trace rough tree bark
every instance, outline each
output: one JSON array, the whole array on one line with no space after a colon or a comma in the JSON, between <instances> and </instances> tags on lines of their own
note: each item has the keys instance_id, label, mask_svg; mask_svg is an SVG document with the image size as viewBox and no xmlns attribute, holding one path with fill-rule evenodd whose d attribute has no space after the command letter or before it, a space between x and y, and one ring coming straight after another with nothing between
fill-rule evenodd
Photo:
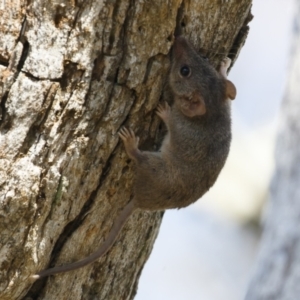
<instances>
[{"instance_id":1,"label":"rough tree bark","mask_svg":"<svg viewBox=\"0 0 300 300\"><path fill-rule=\"evenodd\" d=\"M122 125L131 126L141 138L141 143L146 148L154 150L159 123L154 111L161 96L169 65L168 53L172 45L174 31L181 32L197 46L205 49L215 66L229 53L231 58L235 60L246 38L250 19L251 0L235 0L229 1L214 0L184 1L178 0L160 1L137 1L131 0L94 1L2 0L0 8L0 97L1 101L0 148L0 299L110 299L133 299L142 268L149 255L161 221L162 213L137 212L131 218L111 251L96 263L76 271L51 277L32 284L28 279L31 274L50 266L73 262L88 255L102 243L118 213L131 198L132 167L116 134Z\"/></svg>"},{"instance_id":2,"label":"rough tree bark","mask_svg":"<svg viewBox=\"0 0 300 300\"><path fill-rule=\"evenodd\" d=\"M300 298L300 217L300 128L300 87L299 83L300 73L300 2L297 0L297 13L293 36L293 45L291 56L290 72L285 95L281 108L281 112L275 157L276 163L276 168L270 191L271 193L266 215L263 234L262 238L256 267L246 296L246 300L296 300Z\"/></svg>"}]
</instances>

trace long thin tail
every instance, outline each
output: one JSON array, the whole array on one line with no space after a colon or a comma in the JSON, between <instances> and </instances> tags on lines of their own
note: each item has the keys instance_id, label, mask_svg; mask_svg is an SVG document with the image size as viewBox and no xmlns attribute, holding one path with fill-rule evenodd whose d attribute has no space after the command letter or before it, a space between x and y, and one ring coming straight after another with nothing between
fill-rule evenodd
<instances>
[{"instance_id":1,"label":"long thin tail","mask_svg":"<svg viewBox=\"0 0 300 300\"><path fill-rule=\"evenodd\" d=\"M115 241L117 237L127 220L134 210L135 208L132 200L123 209L118 217L115 221L111 230L108 236L102 245L98 249L98 250L93 253L89 256L79 261L66 265L64 265L44 270L36 274L31 276L32 279L40 279L40 278L59 273L66 272L80 268L89 264L93 262L102 256L111 248Z\"/></svg>"}]
</instances>

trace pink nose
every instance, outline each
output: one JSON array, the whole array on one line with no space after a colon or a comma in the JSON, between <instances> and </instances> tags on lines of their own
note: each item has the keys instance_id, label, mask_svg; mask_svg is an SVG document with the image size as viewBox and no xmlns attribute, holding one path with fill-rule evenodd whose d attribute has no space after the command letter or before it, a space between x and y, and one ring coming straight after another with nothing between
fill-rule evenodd
<instances>
[{"instance_id":1,"label":"pink nose","mask_svg":"<svg viewBox=\"0 0 300 300\"><path fill-rule=\"evenodd\" d=\"M178 36L177 38L176 36L173 46L173 54L176 59L179 59L184 53L188 48L190 48L188 41L182 36Z\"/></svg>"}]
</instances>

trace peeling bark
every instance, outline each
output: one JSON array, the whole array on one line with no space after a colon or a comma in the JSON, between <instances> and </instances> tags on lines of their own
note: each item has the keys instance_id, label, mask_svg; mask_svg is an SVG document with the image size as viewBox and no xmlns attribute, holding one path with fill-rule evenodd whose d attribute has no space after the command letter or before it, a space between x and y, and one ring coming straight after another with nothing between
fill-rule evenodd
<instances>
[{"instance_id":1,"label":"peeling bark","mask_svg":"<svg viewBox=\"0 0 300 300\"><path fill-rule=\"evenodd\" d=\"M162 96L169 65L169 53L175 31L186 36L211 59L216 67L227 53L232 59L236 59L248 33L247 23L251 20L251 0L217 1L183 1L178 0L160 1L71 1L57 2L41 0L11 1L0 7L0 80L0 261L0 299L22 299L26 296L33 299L133 299L142 268L150 253L160 225L162 213L137 212L131 217L111 251L97 262L80 270L51 277L32 284L28 278L37 271L51 266L69 263L84 257L95 250L103 241L119 212L131 198L132 168L116 133L122 125L130 126L141 138L142 148L157 149L158 145L159 120L155 115L154 110Z\"/></svg>"}]
</instances>

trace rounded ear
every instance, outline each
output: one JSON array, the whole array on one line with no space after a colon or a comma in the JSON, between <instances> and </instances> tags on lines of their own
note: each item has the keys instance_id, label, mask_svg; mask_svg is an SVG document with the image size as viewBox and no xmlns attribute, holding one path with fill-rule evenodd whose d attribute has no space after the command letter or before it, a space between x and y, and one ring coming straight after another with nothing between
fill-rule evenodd
<instances>
[{"instance_id":1,"label":"rounded ear","mask_svg":"<svg viewBox=\"0 0 300 300\"><path fill-rule=\"evenodd\" d=\"M235 85L231 82L232 81L226 80L226 97L232 100L234 100L236 96L236 89Z\"/></svg>"}]
</instances>

